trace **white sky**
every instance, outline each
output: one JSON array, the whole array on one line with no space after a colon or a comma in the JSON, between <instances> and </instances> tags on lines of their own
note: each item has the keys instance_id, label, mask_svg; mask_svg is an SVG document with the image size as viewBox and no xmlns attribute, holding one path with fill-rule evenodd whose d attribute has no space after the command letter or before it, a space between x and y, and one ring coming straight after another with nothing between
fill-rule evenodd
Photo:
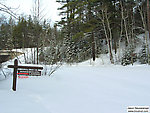
<instances>
[{"instance_id":1,"label":"white sky","mask_svg":"<svg viewBox=\"0 0 150 113\"><path fill-rule=\"evenodd\" d=\"M41 9L44 9L43 13L40 15L45 15L44 19L45 18L52 21L50 22L53 23L56 21L59 21L60 19L59 15L58 17L59 11L58 13L57 8L61 6L59 3L56 3L56 0L40 0ZM5 2L7 6L9 6L13 8L15 8L19 7L18 11L17 9L17 14L19 14L30 15L33 10L34 1L36 0L6 0L6 2Z\"/></svg>"}]
</instances>

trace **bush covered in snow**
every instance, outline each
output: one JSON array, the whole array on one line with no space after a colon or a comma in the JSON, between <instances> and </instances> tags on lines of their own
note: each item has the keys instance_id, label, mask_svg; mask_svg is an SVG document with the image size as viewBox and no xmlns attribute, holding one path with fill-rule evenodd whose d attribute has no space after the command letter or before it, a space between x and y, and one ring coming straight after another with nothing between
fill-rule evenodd
<instances>
[{"instance_id":1,"label":"bush covered in snow","mask_svg":"<svg viewBox=\"0 0 150 113\"><path fill-rule=\"evenodd\" d=\"M142 64L148 64L148 59L149 55L148 57L148 52L147 48L145 44L143 44L140 52L138 56L139 62Z\"/></svg>"},{"instance_id":2,"label":"bush covered in snow","mask_svg":"<svg viewBox=\"0 0 150 113\"><path fill-rule=\"evenodd\" d=\"M135 51L135 48L131 45L129 45L126 49L124 55L123 53L123 57L121 59L121 65L125 66L130 64L134 65L132 64L137 61L137 54L133 51Z\"/></svg>"}]
</instances>

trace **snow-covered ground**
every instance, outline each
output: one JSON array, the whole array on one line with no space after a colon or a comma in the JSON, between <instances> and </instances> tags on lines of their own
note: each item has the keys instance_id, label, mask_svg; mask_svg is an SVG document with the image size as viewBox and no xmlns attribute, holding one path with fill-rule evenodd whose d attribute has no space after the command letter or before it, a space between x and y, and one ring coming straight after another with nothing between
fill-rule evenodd
<instances>
[{"instance_id":1,"label":"snow-covered ground","mask_svg":"<svg viewBox=\"0 0 150 113\"><path fill-rule=\"evenodd\" d=\"M125 67L121 66L111 66L107 65L97 66L84 65L78 64L80 65L68 66L63 66L56 71L52 76L30 77L26 79L17 79L17 91L15 92L11 90L12 86L12 77L7 78L6 80L0 81L0 113L127 113L127 106L139 106L137 105L146 106L150 106L150 77L149 75L150 71L150 67L145 65L146 66L129 66Z\"/></svg>"},{"instance_id":2,"label":"snow-covered ground","mask_svg":"<svg viewBox=\"0 0 150 113\"><path fill-rule=\"evenodd\" d=\"M124 67L120 65L110 65L109 58L107 55L101 55L94 63L90 60L72 66L68 65L64 65L60 68L51 76L31 77L22 79L20 78L17 79L17 92L12 91L12 69L8 69L7 65L13 63L13 60L3 63L2 67L5 74L9 75L6 79L2 75L2 71L0 71L1 75L0 76L0 113L127 113L127 106L150 106L150 66L146 65L137 65L131 66L131 65ZM21 61L22 64L24 60L24 55L18 57ZM44 66L45 70L49 68L48 66Z\"/></svg>"}]
</instances>

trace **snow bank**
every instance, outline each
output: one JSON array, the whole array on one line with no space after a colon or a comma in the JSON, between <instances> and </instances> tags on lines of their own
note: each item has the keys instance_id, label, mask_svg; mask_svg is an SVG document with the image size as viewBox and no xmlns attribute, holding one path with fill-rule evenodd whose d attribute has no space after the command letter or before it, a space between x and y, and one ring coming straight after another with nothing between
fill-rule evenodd
<instances>
[{"instance_id":1,"label":"snow bank","mask_svg":"<svg viewBox=\"0 0 150 113\"><path fill-rule=\"evenodd\" d=\"M12 76L11 76L4 80L4 76L0 76L0 84L0 113L126 113L128 106L150 106L150 84L149 80L150 66L144 65L140 65L136 64L134 67L130 65L125 67L119 65L115 66L110 64L109 55L101 55L94 63L91 59L86 61L72 66L68 65L64 65L51 76L31 77L24 79L19 79L18 77L17 84L17 91L15 92L12 91ZM12 69L8 69L7 66L9 64L13 64L14 59L2 64L4 71L7 75L12 75ZM24 63L24 57L22 54L19 58L22 64ZM44 65L44 70L49 71L50 67Z\"/></svg>"},{"instance_id":2,"label":"snow bank","mask_svg":"<svg viewBox=\"0 0 150 113\"><path fill-rule=\"evenodd\" d=\"M126 113L127 107L132 106L142 105L149 106L150 98L150 85L149 81L150 77L149 75L150 71L149 66L130 66L126 67L118 66L103 66L99 67L95 66L76 66L63 66L55 73L50 77L45 76L39 77L30 77L27 79L18 79L17 84L17 91L15 92L11 91L12 83L12 77L4 81L0 82L0 113Z\"/></svg>"},{"instance_id":3,"label":"snow bank","mask_svg":"<svg viewBox=\"0 0 150 113\"><path fill-rule=\"evenodd\" d=\"M111 65L110 61L109 56L108 54L103 54L99 56L100 57L95 59L97 60L94 61L91 59L78 64L76 65L83 66L98 66L107 65Z\"/></svg>"}]
</instances>

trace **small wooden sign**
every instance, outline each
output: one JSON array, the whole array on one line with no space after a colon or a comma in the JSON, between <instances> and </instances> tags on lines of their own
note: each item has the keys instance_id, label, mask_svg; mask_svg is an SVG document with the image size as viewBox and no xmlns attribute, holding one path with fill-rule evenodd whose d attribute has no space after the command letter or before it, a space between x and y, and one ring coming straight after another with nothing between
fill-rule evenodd
<instances>
[{"instance_id":1,"label":"small wooden sign","mask_svg":"<svg viewBox=\"0 0 150 113\"><path fill-rule=\"evenodd\" d=\"M20 66L18 65L18 61L16 58L14 61L14 65L8 65L8 68L13 68L14 69L13 76L13 88L12 86L13 91L16 91L16 86L17 78L17 74L21 74L19 75L24 74L32 76L41 76L41 71L38 71L38 69L41 69L42 71L43 67L35 66ZM21 70L19 73L18 68L24 69L28 69L26 72L25 70L21 72Z\"/></svg>"},{"instance_id":2,"label":"small wooden sign","mask_svg":"<svg viewBox=\"0 0 150 113\"><path fill-rule=\"evenodd\" d=\"M41 71L35 70L18 70L18 73L16 74L20 75L33 76L41 76Z\"/></svg>"},{"instance_id":3,"label":"small wooden sign","mask_svg":"<svg viewBox=\"0 0 150 113\"><path fill-rule=\"evenodd\" d=\"M30 70L29 72L29 76L41 76L41 71Z\"/></svg>"}]
</instances>

